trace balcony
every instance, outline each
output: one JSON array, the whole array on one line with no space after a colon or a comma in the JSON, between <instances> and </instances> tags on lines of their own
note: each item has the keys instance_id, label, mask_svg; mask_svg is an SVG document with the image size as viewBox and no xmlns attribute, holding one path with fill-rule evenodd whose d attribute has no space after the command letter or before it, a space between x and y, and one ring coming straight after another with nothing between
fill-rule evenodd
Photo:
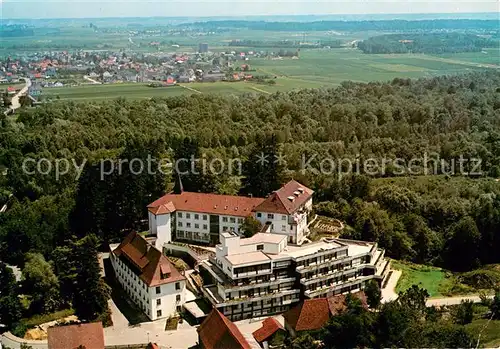
<instances>
[{"instance_id":1,"label":"balcony","mask_svg":"<svg viewBox=\"0 0 500 349\"><path fill-rule=\"evenodd\" d=\"M245 277L254 277L254 276L270 274L271 273L271 269L261 269L257 271L252 271L241 273L233 273L232 278L235 279L239 279Z\"/></svg>"},{"instance_id":2,"label":"balcony","mask_svg":"<svg viewBox=\"0 0 500 349\"><path fill-rule=\"evenodd\" d=\"M359 265L356 267L348 268L346 269L334 270L330 272L321 274L318 274L310 278L305 278L305 277L300 279L300 283L307 286L314 283L327 280L346 275L351 273L355 273L359 271L364 269L367 265Z\"/></svg>"},{"instance_id":3,"label":"balcony","mask_svg":"<svg viewBox=\"0 0 500 349\"><path fill-rule=\"evenodd\" d=\"M350 287L354 286L368 280L375 278L381 278L376 275L368 275L370 276L365 276L354 278L344 281L333 284L325 285L319 288L312 290L306 290L303 294L307 297L312 298L324 295L330 292L335 292L335 291L343 288Z\"/></svg>"},{"instance_id":4,"label":"balcony","mask_svg":"<svg viewBox=\"0 0 500 349\"><path fill-rule=\"evenodd\" d=\"M338 264L344 264L349 263L355 259L364 258L369 255L371 254L369 253L365 253L367 254L363 254L354 256L346 256L335 258L331 258L328 260L321 262L317 263L319 262L312 263L306 266L301 266L296 268L296 269L299 273L303 274L307 272L313 271L319 268L328 267Z\"/></svg>"},{"instance_id":5,"label":"balcony","mask_svg":"<svg viewBox=\"0 0 500 349\"><path fill-rule=\"evenodd\" d=\"M291 289L293 290L277 291L268 294L262 295L247 296L230 300L226 300L225 302L220 305L225 306L233 305L239 303L254 302L266 300L281 297L288 295L292 295L292 301L298 301L299 297L300 291L299 289Z\"/></svg>"},{"instance_id":6,"label":"balcony","mask_svg":"<svg viewBox=\"0 0 500 349\"><path fill-rule=\"evenodd\" d=\"M224 285L224 289L226 290L237 291L241 291L251 289L253 289L257 287L267 287L295 281L295 277L289 277L285 278L279 278L267 281L261 282L257 282L256 280L252 280L252 281L246 284L241 284L237 285L233 284L229 285Z\"/></svg>"}]
</instances>

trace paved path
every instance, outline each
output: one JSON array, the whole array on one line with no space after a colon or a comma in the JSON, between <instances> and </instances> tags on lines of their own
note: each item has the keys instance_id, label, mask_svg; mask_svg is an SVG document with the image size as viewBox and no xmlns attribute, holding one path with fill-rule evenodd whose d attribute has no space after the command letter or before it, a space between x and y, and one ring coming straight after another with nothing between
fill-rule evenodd
<instances>
[{"instance_id":1,"label":"paved path","mask_svg":"<svg viewBox=\"0 0 500 349\"><path fill-rule=\"evenodd\" d=\"M84 75L83 78L88 81L94 84L102 84L102 83L95 80L86 75Z\"/></svg>"},{"instance_id":2,"label":"paved path","mask_svg":"<svg viewBox=\"0 0 500 349\"><path fill-rule=\"evenodd\" d=\"M481 302L481 298L479 296L475 295L469 295L467 296L446 297L440 298L429 298L426 303L427 306L438 306L455 305L459 304L463 301L469 300L475 303L477 303ZM494 297L494 296L492 295L487 297L491 299Z\"/></svg>"},{"instance_id":3,"label":"paved path","mask_svg":"<svg viewBox=\"0 0 500 349\"><path fill-rule=\"evenodd\" d=\"M28 78L24 78L25 80L25 85L12 99L10 108L3 114L7 115L10 113L12 113L17 109L21 107L19 100L19 98L27 93L29 88L31 85L31 80Z\"/></svg>"},{"instance_id":4,"label":"paved path","mask_svg":"<svg viewBox=\"0 0 500 349\"><path fill-rule=\"evenodd\" d=\"M402 272L399 270L392 270L392 273L389 280L388 281L386 287L381 290L382 296L382 303L385 303L397 299L398 295L395 290L398 281L401 276Z\"/></svg>"},{"instance_id":5,"label":"paved path","mask_svg":"<svg viewBox=\"0 0 500 349\"><path fill-rule=\"evenodd\" d=\"M196 93L201 94L202 94L202 92L193 88L183 85L179 84L176 84L181 87L189 90Z\"/></svg>"}]
</instances>

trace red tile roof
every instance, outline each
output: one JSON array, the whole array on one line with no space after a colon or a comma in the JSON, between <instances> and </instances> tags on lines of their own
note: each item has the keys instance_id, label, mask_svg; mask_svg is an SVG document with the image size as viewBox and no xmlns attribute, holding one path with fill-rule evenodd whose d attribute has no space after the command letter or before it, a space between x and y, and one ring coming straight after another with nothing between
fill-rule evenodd
<instances>
[{"instance_id":1,"label":"red tile roof","mask_svg":"<svg viewBox=\"0 0 500 349\"><path fill-rule=\"evenodd\" d=\"M254 208L263 202L264 198L254 198L242 196L234 196L203 193L187 192L183 192L180 194L168 194L148 205L148 209L154 213L151 209L164 210L169 210L173 213L173 210L222 215L227 215L243 217L249 216ZM165 205L165 208L159 209L160 205Z\"/></svg>"},{"instance_id":2,"label":"red tile roof","mask_svg":"<svg viewBox=\"0 0 500 349\"><path fill-rule=\"evenodd\" d=\"M284 330L283 326L274 318L270 317L266 319L262 322L262 327L257 330L253 332L253 336L257 341L261 343L265 341L275 333L279 330Z\"/></svg>"},{"instance_id":3,"label":"red tile roof","mask_svg":"<svg viewBox=\"0 0 500 349\"><path fill-rule=\"evenodd\" d=\"M162 214L175 212L176 209L173 203L171 202L167 202L169 203L158 205L160 206L153 207L149 207L148 210L153 213L153 214L158 215Z\"/></svg>"},{"instance_id":4,"label":"red tile roof","mask_svg":"<svg viewBox=\"0 0 500 349\"><path fill-rule=\"evenodd\" d=\"M95 323L90 323L50 327L48 329L48 349L77 349L80 345L88 349L104 349L104 334L102 324L99 322Z\"/></svg>"},{"instance_id":5,"label":"red tile roof","mask_svg":"<svg viewBox=\"0 0 500 349\"><path fill-rule=\"evenodd\" d=\"M118 258L123 258L132 264L134 267L133 269L139 277L142 280L150 287L185 280L185 278L170 262L161 252L147 242L143 237L132 231L113 252Z\"/></svg>"},{"instance_id":6,"label":"red tile roof","mask_svg":"<svg viewBox=\"0 0 500 349\"><path fill-rule=\"evenodd\" d=\"M239 330L236 325L229 320L221 313L217 309L213 309L206 319L197 329L200 343L204 349L251 349L250 345Z\"/></svg>"},{"instance_id":7,"label":"red tile roof","mask_svg":"<svg viewBox=\"0 0 500 349\"><path fill-rule=\"evenodd\" d=\"M274 192L264 201L253 210L255 211L276 213L287 214L291 214L297 211L313 194L313 190L306 187L295 180L291 180L278 190ZM294 198L291 201L290 198Z\"/></svg>"},{"instance_id":8,"label":"red tile roof","mask_svg":"<svg viewBox=\"0 0 500 349\"><path fill-rule=\"evenodd\" d=\"M286 321L291 327L297 331L312 330L316 330L322 328L329 319L330 313L328 302L326 298L318 298L314 299L307 299L285 313L283 315Z\"/></svg>"}]
</instances>

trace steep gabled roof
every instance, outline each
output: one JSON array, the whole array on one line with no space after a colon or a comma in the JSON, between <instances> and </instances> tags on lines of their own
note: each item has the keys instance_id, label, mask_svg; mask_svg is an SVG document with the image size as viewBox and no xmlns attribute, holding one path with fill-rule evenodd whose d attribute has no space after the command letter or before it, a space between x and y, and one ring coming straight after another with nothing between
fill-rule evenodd
<instances>
[{"instance_id":1,"label":"steep gabled roof","mask_svg":"<svg viewBox=\"0 0 500 349\"><path fill-rule=\"evenodd\" d=\"M148 210L155 214L160 214L161 211L168 213L176 211L183 211L222 215L227 215L243 217L249 216L254 208L263 202L264 198L254 198L242 196L221 195L215 194L188 192L183 192L179 194L167 194L148 205ZM159 208L164 204L166 208Z\"/></svg>"},{"instance_id":2,"label":"steep gabled roof","mask_svg":"<svg viewBox=\"0 0 500 349\"><path fill-rule=\"evenodd\" d=\"M204 322L200 325L198 329L200 343L204 349L251 349L250 345L239 330L237 326L216 309L213 309Z\"/></svg>"},{"instance_id":3,"label":"steep gabled roof","mask_svg":"<svg viewBox=\"0 0 500 349\"><path fill-rule=\"evenodd\" d=\"M289 215L295 212L312 196L313 192L311 189L306 187L295 180L291 180L278 190L274 192L264 201L253 210L255 211L277 213Z\"/></svg>"},{"instance_id":4,"label":"steep gabled roof","mask_svg":"<svg viewBox=\"0 0 500 349\"><path fill-rule=\"evenodd\" d=\"M117 257L126 259L133 266L132 270L150 287L161 285L186 279L180 273L161 252L147 242L146 239L135 232L131 232L113 252Z\"/></svg>"},{"instance_id":5,"label":"steep gabled roof","mask_svg":"<svg viewBox=\"0 0 500 349\"><path fill-rule=\"evenodd\" d=\"M328 302L326 298L318 298L314 299L307 299L285 313L283 315L288 324L297 331L312 330L316 330L322 328L329 319L330 317L330 312Z\"/></svg>"},{"instance_id":6,"label":"steep gabled roof","mask_svg":"<svg viewBox=\"0 0 500 349\"><path fill-rule=\"evenodd\" d=\"M262 322L262 327L255 331L252 334L256 341L261 343L265 341L275 333L280 330L284 330L283 326L278 322L275 318L269 317Z\"/></svg>"},{"instance_id":7,"label":"steep gabled roof","mask_svg":"<svg viewBox=\"0 0 500 349\"><path fill-rule=\"evenodd\" d=\"M89 349L104 349L104 334L102 324L101 322L89 323L61 326L48 327L48 349L77 349L80 345Z\"/></svg>"},{"instance_id":8,"label":"steep gabled roof","mask_svg":"<svg viewBox=\"0 0 500 349\"><path fill-rule=\"evenodd\" d=\"M158 215L175 212L176 209L173 203L172 202L168 202L168 203L153 207L148 207L148 210L153 213L153 214Z\"/></svg>"}]
</instances>

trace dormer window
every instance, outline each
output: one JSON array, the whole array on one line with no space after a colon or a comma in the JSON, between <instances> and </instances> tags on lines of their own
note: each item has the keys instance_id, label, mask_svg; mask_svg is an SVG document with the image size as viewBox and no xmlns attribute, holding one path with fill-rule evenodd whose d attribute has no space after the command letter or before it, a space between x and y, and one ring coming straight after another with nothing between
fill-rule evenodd
<instances>
[{"instance_id":1,"label":"dormer window","mask_svg":"<svg viewBox=\"0 0 500 349\"><path fill-rule=\"evenodd\" d=\"M260 244L256 246L257 251L263 250L264 249L264 245L262 244Z\"/></svg>"}]
</instances>

